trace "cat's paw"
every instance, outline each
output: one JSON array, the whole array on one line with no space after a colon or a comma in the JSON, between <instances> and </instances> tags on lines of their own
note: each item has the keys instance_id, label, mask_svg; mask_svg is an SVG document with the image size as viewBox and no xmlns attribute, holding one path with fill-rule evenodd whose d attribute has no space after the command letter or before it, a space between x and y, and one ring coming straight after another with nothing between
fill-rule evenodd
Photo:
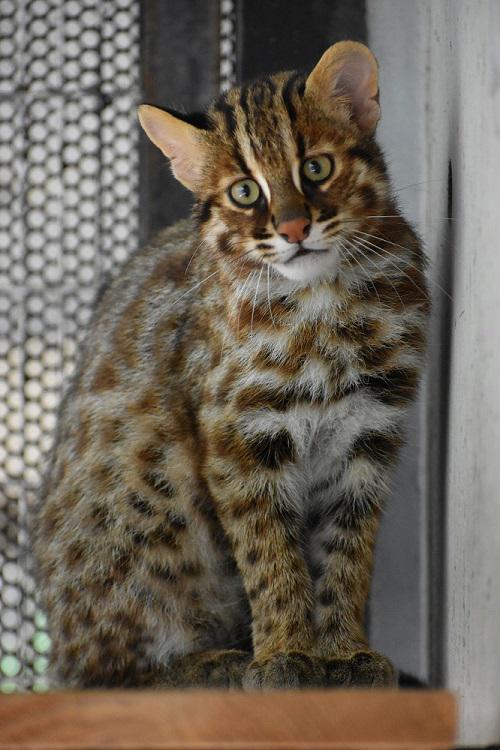
<instances>
[{"instance_id":1,"label":"cat's paw","mask_svg":"<svg viewBox=\"0 0 500 750\"><path fill-rule=\"evenodd\" d=\"M325 685L326 675L325 667L326 661L318 657L297 651L291 652L279 652L260 659L256 659L249 664L243 679L243 688L247 690L268 689L294 689L308 687L320 687Z\"/></svg>"},{"instance_id":2,"label":"cat's paw","mask_svg":"<svg viewBox=\"0 0 500 750\"><path fill-rule=\"evenodd\" d=\"M268 689L288 689L350 686L355 687L395 687L397 683L395 670L387 657L372 651L358 652L350 656L335 658L326 658L295 651L277 653L261 659L256 659L249 663L243 677L242 685L245 690Z\"/></svg>"},{"instance_id":3,"label":"cat's paw","mask_svg":"<svg viewBox=\"0 0 500 750\"><path fill-rule=\"evenodd\" d=\"M213 651L189 654L179 658L171 667L170 671L171 679L170 684L174 687L187 687L196 688L203 687L224 689L241 688L244 674L252 657L250 653L236 650L215 650Z\"/></svg>"},{"instance_id":4,"label":"cat's paw","mask_svg":"<svg viewBox=\"0 0 500 750\"><path fill-rule=\"evenodd\" d=\"M349 684L352 686L367 687L397 687L397 677L395 669L389 659L383 655L373 651L356 652L347 662L349 669Z\"/></svg>"}]
</instances>

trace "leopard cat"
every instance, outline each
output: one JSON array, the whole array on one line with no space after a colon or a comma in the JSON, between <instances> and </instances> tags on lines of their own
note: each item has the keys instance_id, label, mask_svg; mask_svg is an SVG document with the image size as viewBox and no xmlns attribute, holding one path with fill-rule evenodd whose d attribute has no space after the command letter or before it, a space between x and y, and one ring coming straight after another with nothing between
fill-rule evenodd
<instances>
[{"instance_id":1,"label":"leopard cat","mask_svg":"<svg viewBox=\"0 0 500 750\"><path fill-rule=\"evenodd\" d=\"M429 306L422 243L397 208L381 149L373 138L379 115L377 62L368 47L347 40L329 47L309 75L285 72L225 92L202 115L188 116L143 104L138 111L143 129L170 161L174 174L196 197L192 216L161 232L149 246L134 255L101 298L85 342L77 371L64 399L56 437L36 519L35 546L41 592L53 644L51 663L57 684L72 686L206 686L250 689L343 685L393 686L396 673L388 658L370 649L363 623L381 509L402 435L404 414L415 396L423 362Z\"/></svg>"}]
</instances>

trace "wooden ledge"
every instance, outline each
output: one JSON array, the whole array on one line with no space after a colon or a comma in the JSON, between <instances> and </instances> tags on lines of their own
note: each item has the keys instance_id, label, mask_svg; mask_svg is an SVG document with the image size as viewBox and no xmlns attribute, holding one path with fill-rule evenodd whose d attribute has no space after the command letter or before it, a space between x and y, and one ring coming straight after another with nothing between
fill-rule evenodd
<instances>
[{"instance_id":1,"label":"wooden ledge","mask_svg":"<svg viewBox=\"0 0 500 750\"><path fill-rule=\"evenodd\" d=\"M127 691L57 692L40 695L14 695L0 697L0 750L158 750L305 750L439 750L453 747L456 722L454 697L446 692L334 690L293 692L251 693L208 691Z\"/></svg>"}]
</instances>

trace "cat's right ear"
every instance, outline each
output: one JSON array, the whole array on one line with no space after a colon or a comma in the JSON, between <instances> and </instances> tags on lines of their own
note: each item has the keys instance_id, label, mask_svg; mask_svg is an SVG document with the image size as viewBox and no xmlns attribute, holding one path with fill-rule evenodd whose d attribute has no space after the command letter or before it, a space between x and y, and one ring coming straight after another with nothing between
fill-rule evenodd
<instances>
[{"instance_id":1,"label":"cat's right ear","mask_svg":"<svg viewBox=\"0 0 500 750\"><path fill-rule=\"evenodd\" d=\"M150 139L164 154L170 161L174 176L188 189L195 192L201 180L203 166L205 159L205 146L199 129L192 125L156 107L148 105L141 105L138 109L138 116L142 127Z\"/></svg>"}]
</instances>

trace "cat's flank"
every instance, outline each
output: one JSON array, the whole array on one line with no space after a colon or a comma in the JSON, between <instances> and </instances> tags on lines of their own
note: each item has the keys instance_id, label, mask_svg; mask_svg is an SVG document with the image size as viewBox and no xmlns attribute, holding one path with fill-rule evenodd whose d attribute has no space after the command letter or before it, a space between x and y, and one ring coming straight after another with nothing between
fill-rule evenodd
<instances>
[{"instance_id":1,"label":"cat's flank","mask_svg":"<svg viewBox=\"0 0 500 750\"><path fill-rule=\"evenodd\" d=\"M408 404L414 398L422 364L428 306L423 255L417 237L398 211L374 132L379 117L377 64L364 45L344 41L328 49L309 76L284 73L229 91L212 104L204 117L188 118L144 105L139 111L143 128L170 160L174 173L197 197L193 217L164 231L149 247L135 255L103 297L86 340L77 374L66 396L36 526L36 548L42 593L53 643L52 664L62 684L77 686L189 685L268 687L351 684L392 685L395 674L387 658L370 650L363 626L377 527Z\"/></svg>"}]
</instances>

